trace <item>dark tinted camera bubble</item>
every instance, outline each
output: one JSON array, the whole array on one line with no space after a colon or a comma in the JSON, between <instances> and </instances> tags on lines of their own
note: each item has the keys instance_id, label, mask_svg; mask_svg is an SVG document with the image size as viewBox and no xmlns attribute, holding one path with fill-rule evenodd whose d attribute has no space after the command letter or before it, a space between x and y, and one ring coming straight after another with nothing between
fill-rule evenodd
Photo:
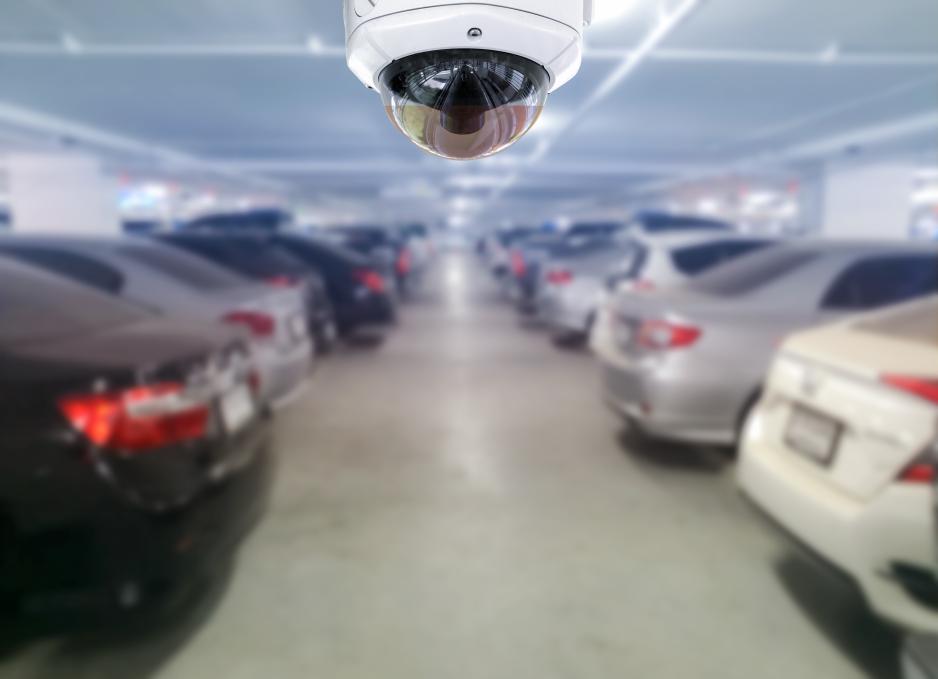
<instances>
[{"instance_id":1,"label":"dark tinted camera bubble","mask_svg":"<svg viewBox=\"0 0 938 679\"><path fill-rule=\"evenodd\" d=\"M389 116L399 129L419 146L432 153L447 158L465 160L491 155L513 144L533 126L542 111L549 90L549 76L545 69L535 62L510 54L481 50L448 50L415 55L394 62L383 71L378 80Z\"/></svg>"}]
</instances>

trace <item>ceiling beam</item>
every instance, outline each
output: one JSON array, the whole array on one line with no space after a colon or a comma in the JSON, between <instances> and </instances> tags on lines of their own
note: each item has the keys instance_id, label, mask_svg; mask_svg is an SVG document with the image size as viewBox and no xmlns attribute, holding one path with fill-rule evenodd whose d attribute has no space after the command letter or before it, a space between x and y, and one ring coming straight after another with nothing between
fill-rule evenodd
<instances>
[{"instance_id":1,"label":"ceiling beam","mask_svg":"<svg viewBox=\"0 0 938 679\"><path fill-rule=\"evenodd\" d=\"M148 160L167 167L200 170L241 183L272 189L283 189L282 185L265 178L251 175L221 166L216 163L170 148L104 130L82 123L38 112L9 103L0 101L0 123L11 126L14 130L24 130L60 141L78 142L94 148L112 151Z\"/></svg>"},{"instance_id":2,"label":"ceiling beam","mask_svg":"<svg viewBox=\"0 0 938 679\"><path fill-rule=\"evenodd\" d=\"M0 55L11 57L106 58L283 58L287 57L345 59L345 46L326 44L315 39L302 43L212 44L135 43L117 44L80 42L67 34L60 42L0 41ZM718 63L762 64L835 67L878 66L938 66L938 54L934 53L822 51L808 52L777 50L744 50L697 48L658 49L644 57L651 61L704 65ZM592 47L587 45L584 54L585 61L625 61L633 58L640 48Z\"/></svg>"}]
</instances>

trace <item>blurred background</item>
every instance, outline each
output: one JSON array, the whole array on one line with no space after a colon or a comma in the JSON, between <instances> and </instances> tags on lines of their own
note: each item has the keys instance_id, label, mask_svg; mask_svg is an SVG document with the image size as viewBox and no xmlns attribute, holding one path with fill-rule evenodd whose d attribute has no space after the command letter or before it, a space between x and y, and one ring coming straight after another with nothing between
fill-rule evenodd
<instances>
[{"instance_id":1,"label":"blurred background","mask_svg":"<svg viewBox=\"0 0 938 679\"><path fill-rule=\"evenodd\" d=\"M922 0L596 0L580 74L551 97L531 133L502 154L465 164L422 153L392 126L380 100L347 70L340 0L3 0L0 17L0 677L307 677L823 676L938 677L938 522L935 513L938 401L938 2Z\"/></svg>"}]
</instances>

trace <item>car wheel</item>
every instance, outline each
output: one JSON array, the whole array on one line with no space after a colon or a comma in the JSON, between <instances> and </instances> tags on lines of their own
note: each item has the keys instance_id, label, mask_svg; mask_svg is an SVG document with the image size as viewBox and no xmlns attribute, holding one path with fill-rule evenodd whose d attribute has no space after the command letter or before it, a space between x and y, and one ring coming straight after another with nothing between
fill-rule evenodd
<instances>
[{"instance_id":1,"label":"car wheel","mask_svg":"<svg viewBox=\"0 0 938 679\"><path fill-rule=\"evenodd\" d=\"M588 334L577 331L564 331L553 334L552 341L558 347L566 349L577 349L581 348L585 345Z\"/></svg>"},{"instance_id":2,"label":"car wheel","mask_svg":"<svg viewBox=\"0 0 938 679\"><path fill-rule=\"evenodd\" d=\"M334 348L339 336L339 331L335 321L330 319L324 324L320 330L317 343L319 353L324 354L330 353Z\"/></svg>"}]
</instances>

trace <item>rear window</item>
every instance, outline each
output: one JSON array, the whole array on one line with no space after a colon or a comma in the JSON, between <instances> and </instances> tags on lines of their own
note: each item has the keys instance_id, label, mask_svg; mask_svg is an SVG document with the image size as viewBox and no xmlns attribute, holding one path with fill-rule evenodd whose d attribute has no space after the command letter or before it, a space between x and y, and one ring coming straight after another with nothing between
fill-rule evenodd
<instances>
[{"instance_id":1,"label":"rear window","mask_svg":"<svg viewBox=\"0 0 938 679\"><path fill-rule=\"evenodd\" d=\"M716 296L725 297L742 296L747 293L760 289L793 272L815 261L820 256L815 252L799 248L776 247L767 251L756 253L751 256L736 260L718 268L702 274L693 281L692 285L695 290Z\"/></svg>"},{"instance_id":2,"label":"rear window","mask_svg":"<svg viewBox=\"0 0 938 679\"><path fill-rule=\"evenodd\" d=\"M695 276L738 257L757 251L770 245L772 241L756 240L749 241L733 240L731 241L721 241L681 248L673 251L671 257L675 267L684 274L690 276Z\"/></svg>"},{"instance_id":3,"label":"rear window","mask_svg":"<svg viewBox=\"0 0 938 679\"><path fill-rule=\"evenodd\" d=\"M904 302L938 292L938 258L933 254L899 255L870 257L850 265L835 281L825 296L822 306L827 309L840 310L866 310Z\"/></svg>"},{"instance_id":4,"label":"rear window","mask_svg":"<svg viewBox=\"0 0 938 679\"><path fill-rule=\"evenodd\" d=\"M673 231L733 231L733 226L727 223L713 220L692 217L665 215L644 215L636 219L637 227L648 233L665 233Z\"/></svg>"},{"instance_id":5,"label":"rear window","mask_svg":"<svg viewBox=\"0 0 938 679\"><path fill-rule=\"evenodd\" d=\"M66 250L50 247L22 245L13 245L0 248L0 252L26 263L33 265L110 294L118 294L123 286L123 277L119 272L102 261Z\"/></svg>"},{"instance_id":6,"label":"rear window","mask_svg":"<svg viewBox=\"0 0 938 679\"><path fill-rule=\"evenodd\" d=\"M0 346L8 346L25 341L43 341L95 332L130 324L149 318L151 314L139 308L45 272L0 261Z\"/></svg>"},{"instance_id":7,"label":"rear window","mask_svg":"<svg viewBox=\"0 0 938 679\"><path fill-rule=\"evenodd\" d=\"M305 267L295 259L259 240L246 240L220 237L216 238L182 238L168 238L168 242L218 263L254 277L262 277L288 273L298 273Z\"/></svg>"},{"instance_id":8,"label":"rear window","mask_svg":"<svg viewBox=\"0 0 938 679\"><path fill-rule=\"evenodd\" d=\"M158 272L183 284L188 287L204 290L220 290L237 288L244 285L243 279L207 262L203 262L192 256L177 252L166 246L134 245L122 245L117 249L120 254L149 269Z\"/></svg>"}]
</instances>

